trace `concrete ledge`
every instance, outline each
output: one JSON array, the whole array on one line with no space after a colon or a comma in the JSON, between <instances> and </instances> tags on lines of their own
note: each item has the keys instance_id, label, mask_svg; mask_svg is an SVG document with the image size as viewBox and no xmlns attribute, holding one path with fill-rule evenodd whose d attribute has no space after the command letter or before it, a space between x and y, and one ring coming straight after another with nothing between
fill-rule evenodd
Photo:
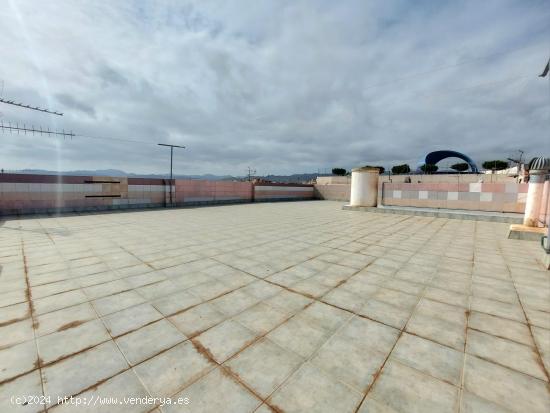
<instances>
[{"instance_id":1,"label":"concrete ledge","mask_svg":"<svg viewBox=\"0 0 550 413\"><path fill-rule=\"evenodd\" d=\"M509 229L508 236L509 239L525 240L534 241L540 241L541 237L546 234L546 228L530 227L526 226L522 224L512 224Z\"/></svg>"},{"instance_id":2,"label":"concrete ledge","mask_svg":"<svg viewBox=\"0 0 550 413\"><path fill-rule=\"evenodd\" d=\"M227 205L253 203L287 202L300 201L315 201L315 198L291 197L293 198L278 198L251 200L252 199L229 199L201 201L175 202L171 205L166 205L162 203L141 204L127 204L81 207L67 207L40 209L14 209L4 210L0 209L0 219L18 217L45 217L100 213L129 212L133 210L148 210L178 208L190 208Z\"/></svg>"},{"instance_id":3,"label":"concrete ledge","mask_svg":"<svg viewBox=\"0 0 550 413\"><path fill-rule=\"evenodd\" d=\"M540 261L545 269L550 270L550 254L546 253L542 253Z\"/></svg>"},{"instance_id":4,"label":"concrete ledge","mask_svg":"<svg viewBox=\"0 0 550 413\"><path fill-rule=\"evenodd\" d=\"M283 202L304 201L313 201L318 200L318 199L310 197L290 197L288 198L283 197L279 198L258 198L260 199L255 198L252 202L256 203Z\"/></svg>"},{"instance_id":5,"label":"concrete ledge","mask_svg":"<svg viewBox=\"0 0 550 413\"><path fill-rule=\"evenodd\" d=\"M485 211L459 210L406 207L381 206L379 207L353 207L350 205L344 205L341 209L353 211L361 211L379 213L385 213L407 215L413 215L429 217L464 220L473 220L477 221L498 222L516 224L523 222L523 214L493 212Z\"/></svg>"}]
</instances>

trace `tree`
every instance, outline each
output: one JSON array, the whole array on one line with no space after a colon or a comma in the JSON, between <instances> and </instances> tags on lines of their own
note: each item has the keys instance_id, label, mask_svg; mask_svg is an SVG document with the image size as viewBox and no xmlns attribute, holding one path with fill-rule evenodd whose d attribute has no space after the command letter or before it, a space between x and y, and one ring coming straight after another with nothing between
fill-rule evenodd
<instances>
[{"instance_id":1,"label":"tree","mask_svg":"<svg viewBox=\"0 0 550 413\"><path fill-rule=\"evenodd\" d=\"M452 169L459 172L463 172L468 170L469 168L469 164L464 162L462 163L458 163L451 165L451 169Z\"/></svg>"},{"instance_id":2,"label":"tree","mask_svg":"<svg viewBox=\"0 0 550 413\"><path fill-rule=\"evenodd\" d=\"M346 169L342 168L333 168L332 170L332 174L334 175L341 176L345 176L347 172Z\"/></svg>"},{"instance_id":3,"label":"tree","mask_svg":"<svg viewBox=\"0 0 550 413\"><path fill-rule=\"evenodd\" d=\"M508 163L507 161L497 160L493 160L489 161L485 161L482 165L484 169L491 170L502 170L508 168Z\"/></svg>"},{"instance_id":4,"label":"tree","mask_svg":"<svg viewBox=\"0 0 550 413\"><path fill-rule=\"evenodd\" d=\"M438 166L434 164L425 164L420 167L420 168L423 172L428 174L436 172L438 170Z\"/></svg>"},{"instance_id":5,"label":"tree","mask_svg":"<svg viewBox=\"0 0 550 413\"><path fill-rule=\"evenodd\" d=\"M392 173L397 174L403 174L410 173L410 166L407 164L403 164L401 165L396 165L392 167Z\"/></svg>"},{"instance_id":6,"label":"tree","mask_svg":"<svg viewBox=\"0 0 550 413\"><path fill-rule=\"evenodd\" d=\"M383 174L385 170L386 169L382 166L378 166L366 165L363 167L368 168L374 168L378 169L380 174Z\"/></svg>"}]
</instances>

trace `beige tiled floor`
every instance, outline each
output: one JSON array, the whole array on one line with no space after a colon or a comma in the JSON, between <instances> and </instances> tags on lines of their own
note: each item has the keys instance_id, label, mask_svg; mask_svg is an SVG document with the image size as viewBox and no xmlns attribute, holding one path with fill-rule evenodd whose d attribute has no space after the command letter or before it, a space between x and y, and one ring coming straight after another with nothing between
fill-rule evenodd
<instances>
[{"instance_id":1,"label":"beige tiled floor","mask_svg":"<svg viewBox=\"0 0 550 413\"><path fill-rule=\"evenodd\" d=\"M271 409L284 412L547 412L550 405L549 379L550 341L550 274L537 264L538 243L506 239L507 224L342 211L339 203L325 201L261 204L40 218L0 221L0 411L111 411L267 412ZM149 404L131 405L125 396L143 399L148 396L188 400L188 404L160 406L160 398ZM14 406L9 398L22 395L50 396L46 405ZM56 396L95 400L95 405L79 406L59 404ZM101 405L109 398L117 398L118 404Z\"/></svg>"}]
</instances>

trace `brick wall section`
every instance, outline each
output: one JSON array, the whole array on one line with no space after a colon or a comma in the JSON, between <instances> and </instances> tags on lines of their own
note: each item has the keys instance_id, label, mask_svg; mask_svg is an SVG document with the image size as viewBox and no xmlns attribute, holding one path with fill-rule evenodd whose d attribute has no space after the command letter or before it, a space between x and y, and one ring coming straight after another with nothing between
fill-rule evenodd
<instances>
[{"instance_id":1,"label":"brick wall section","mask_svg":"<svg viewBox=\"0 0 550 413\"><path fill-rule=\"evenodd\" d=\"M351 184L315 184L315 197L318 199L331 200L349 202L350 198L351 188Z\"/></svg>"},{"instance_id":2,"label":"brick wall section","mask_svg":"<svg viewBox=\"0 0 550 413\"><path fill-rule=\"evenodd\" d=\"M310 184L287 184L265 183L261 183L257 184L254 184L254 201L267 201L290 200L303 200L314 199L314 186Z\"/></svg>"},{"instance_id":3,"label":"brick wall section","mask_svg":"<svg viewBox=\"0 0 550 413\"><path fill-rule=\"evenodd\" d=\"M250 202L252 199L252 184L248 182L216 181L197 180L175 180L175 198L177 203L223 202L233 201L234 202Z\"/></svg>"},{"instance_id":4,"label":"brick wall section","mask_svg":"<svg viewBox=\"0 0 550 413\"><path fill-rule=\"evenodd\" d=\"M170 194L170 180L164 179L89 176L67 176L20 174L0 174L0 215L84 211L128 208L159 207L169 204ZM271 184L254 185L250 182L212 181L202 180L172 180L172 197L174 204L179 206L236 202L268 201L283 200L313 199L313 185Z\"/></svg>"},{"instance_id":5,"label":"brick wall section","mask_svg":"<svg viewBox=\"0 0 550 413\"><path fill-rule=\"evenodd\" d=\"M385 182L380 191L382 198L379 202L384 205L422 207L507 212L524 213L528 184L508 183L391 183Z\"/></svg>"}]
</instances>

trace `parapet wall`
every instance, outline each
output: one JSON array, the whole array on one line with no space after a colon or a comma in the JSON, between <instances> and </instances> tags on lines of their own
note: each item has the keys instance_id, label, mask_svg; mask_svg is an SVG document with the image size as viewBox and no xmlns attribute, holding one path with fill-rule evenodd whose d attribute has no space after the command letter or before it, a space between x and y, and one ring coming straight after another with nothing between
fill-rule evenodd
<instances>
[{"instance_id":1,"label":"parapet wall","mask_svg":"<svg viewBox=\"0 0 550 413\"><path fill-rule=\"evenodd\" d=\"M0 215L89 211L134 208L161 207L170 205L170 180L164 179L87 176L69 176L22 174L0 174ZM314 199L313 185L276 184L264 183L256 185L250 182L215 181L199 180L172 180L172 205L179 206L242 202Z\"/></svg>"},{"instance_id":2,"label":"parapet wall","mask_svg":"<svg viewBox=\"0 0 550 413\"><path fill-rule=\"evenodd\" d=\"M350 201L351 185L349 184L315 184L315 197L318 199L330 200L339 201Z\"/></svg>"},{"instance_id":3,"label":"parapet wall","mask_svg":"<svg viewBox=\"0 0 550 413\"><path fill-rule=\"evenodd\" d=\"M379 204L386 205L421 207L488 211L524 213L527 196L528 184L520 184L512 182L506 183L407 183L383 182L379 188Z\"/></svg>"},{"instance_id":4,"label":"parapet wall","mask_svg":"<svg viewBox=\"0 0 550 413\"><path fill-rule=\"evenodd\" d=\"M314 199L314 186L309 184L277 184L273 183L267 184L264 183L254 184L254 201L264 201L285 200L308 199Z\"/></svg>"},{"instance_id":5,"label":"parapet wall","mask_svg":"<svg viewBox=\"0 0 550 413\"><path fill-rule=\"evenodd\" d=\"M380 175L378 182L378 204L383 205L393 205L419 207L479 210L524 213L525 207L527 184L518 184L515 178L504 175L488 174L444 174L422 175L408 174L406 175ZM346 202L350 202L350 192L351 188L350 177L323 177L318 179L315 185L315 194L318 199L334 200ZM409 177L412 183L404 183ZM401 191L393 194L392 190Z\"/></svg>"}]
</instances>

